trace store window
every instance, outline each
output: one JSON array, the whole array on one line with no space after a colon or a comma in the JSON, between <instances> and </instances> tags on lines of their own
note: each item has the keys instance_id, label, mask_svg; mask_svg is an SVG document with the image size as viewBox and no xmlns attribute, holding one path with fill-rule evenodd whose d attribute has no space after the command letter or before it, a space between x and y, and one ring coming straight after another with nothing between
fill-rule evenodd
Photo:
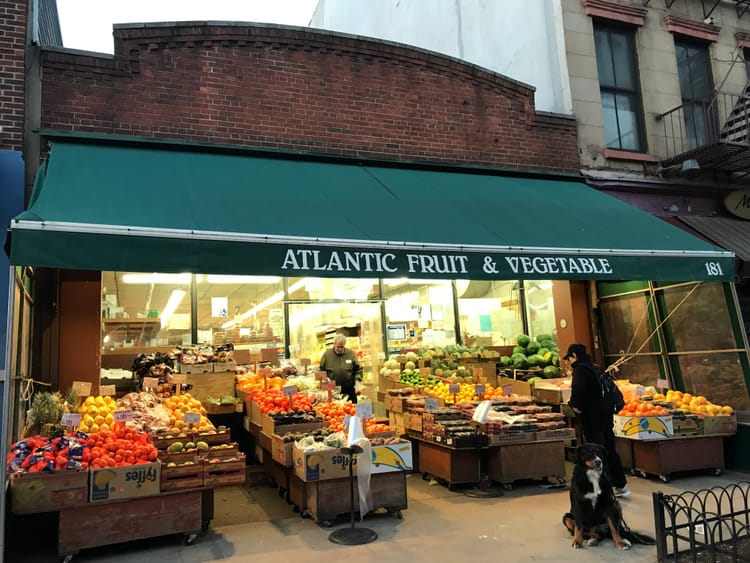
<instances>
[{"instance_id":1,"label":"store window","mask_svg":"<svg viewBox=\"0 0 750 563\"><path fill-rule=\"evenodd\" d=\"M643 114L635 45L635 32L631 29L606 25L601 23L594 23L594 34L597 64L607 147L624 150L642 152L646 150L643 132Z\"/></svg>"},{"instance_id":2,"label":"store window","mask_svg":"<svg viewBox=\"0 0 750 563\"><path fill-rule=\"evenodd\" d=\"M282 277L273 276L212 275L199 274L195 276L196 296L196 318L197 332L196 337L198 343L210 343L216 346L231 343L236 346L249 345L264 347L276 347L277 343L284 341L284 312L283 308L284 290Z\"/></svg>"},{"instance_id":3,"label":"store window","mask_svg":"<svg viewBox=\"0 0 750 563\"><path fill-rule=\"evenodd\" d=\"M728 404L738 410L750 410L746 381L750 367L742 333L741 321L735 310L731 285L707 282L663 285L634 282L630 284L598 284L601 325L606 364L610 365L624 358L628 360L619 365L618 377L645 385L659 386L660 379L674 389L680 389L695 395L703 395L716 404Z\"/></svg>"},{"instance_id":4,"label":"store window","mask_svg":"<svg viewBox=\"0 0 750 563\"><path fill-rule=\"evenodd\" d=\"M457 280L458 311L462 333L462 341L468 345L496 346L515 345L517 336L524 332L524 313L518 281L479 281Z\"/></svg>"},{"instance_id":5,"label":"store window","mask_svg":"<svg viewBox=\"0 0 750 563\"><path fill-rule=\"evenodd\" d=\"M178 274L123 272L102 272L102 347L105 352L128 351L161 346L167 347L192 343L191 328L191 285L192 275L188 273Z\"/></svg>"},{"instance_id":6,"label":"store window","mask_svg":"<svg viewBox=\"0 0 750 563\"><path fill-rule=\"evenodd\" d=\"M411 280L399 278L383 280L383 296L385 300L386 332L388 353L396 353L405 348L442 347L457 343L456 334L453 289L453 282L444 280Z\"/></svg>"},{"instance_id":7,"label":"store window","mask_svg":"<svg viewBox=\"0 0 750 563\"><path fill-rule=\"evenodd\" d=\"M711 104L713 93L713 84L708 45L690 42L680 39L675 39L675 48L686 131L686 136L689 148L693 148L707 144L715 136L718 122L715 106Z\"/></svg>"}]
</instances>

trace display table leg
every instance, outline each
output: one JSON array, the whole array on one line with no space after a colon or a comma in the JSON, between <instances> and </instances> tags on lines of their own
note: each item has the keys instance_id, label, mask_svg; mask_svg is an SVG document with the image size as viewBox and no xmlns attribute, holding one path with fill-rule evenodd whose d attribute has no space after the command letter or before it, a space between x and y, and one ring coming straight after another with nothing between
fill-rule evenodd
<instances>
[{"instance_id":1,"label":"display table leg","mask_svg":"<svg viewBox=\"0 0 750 563\"><path fill-rule=\"evenodd\" d=\"M501 489L493 485L488 473L489 457L489 447L480 448L480 480L478 486L465 492L466 496L474 498L495 498L503 496L503 493Z\"/></svg>"}]
</instances>

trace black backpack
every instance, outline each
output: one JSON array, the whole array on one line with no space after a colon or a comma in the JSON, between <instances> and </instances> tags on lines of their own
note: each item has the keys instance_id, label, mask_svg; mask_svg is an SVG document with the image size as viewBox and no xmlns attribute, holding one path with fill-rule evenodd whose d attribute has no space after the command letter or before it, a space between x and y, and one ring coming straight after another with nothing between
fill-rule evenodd
<instances>
[{"instance_id":1,"label":"black backpack","mask_svg":"<svg viewBox=\"0 0 750 563\"><path fill-rule=\"evenodd\" d=\"M624 397L616 384L612 375L595 365L594 371L599 381L601 388L603 410L608 413L615 414L622 410L625 404Z\"/></svg>"}]
</instances>

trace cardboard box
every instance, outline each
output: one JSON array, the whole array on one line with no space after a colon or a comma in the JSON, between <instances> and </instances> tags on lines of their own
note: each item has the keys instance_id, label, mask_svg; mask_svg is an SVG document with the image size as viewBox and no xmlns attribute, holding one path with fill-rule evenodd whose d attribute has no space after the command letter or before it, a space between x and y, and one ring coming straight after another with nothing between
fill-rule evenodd
<instances>
[{"instance_id":1,"label":"cardboard box","mask_svg":"<svg viewBox=\"0 0 750 563\"><path fill-rule=\"evenodd\" d=\"M257 403L251 401L250 404L250 409L249 409L251 420L255 425L262 426L262 418L263 414L260 409L260 405Z\"/></svg>"},{"instance_id":2,"label":"cardboard box","mask_svg":"<svg viewBox=\"0 0 750 563\"><path fill-rule=\"evenodd\" d=\"M10 486L11 508L13 513L20 514L54 511L64 507L72 507L86 504L88 500L89 471L63 471L54 473L10 473Z\"/></svg>"},{"instance_id":3,"label":"cardboard box","mask_svg":"<svg viewBox=\"0 0 750 563\"><path fill-rule=\"evenodd\" d=\"M193 398L204 401L209 397L217 398L223 395L229 395L234 396L236 385L235 376L234 372L206 373L191 373L186 376L186 383L193 386L189 392Z\"/></svg>"},{"instance_id":4,"label":"cardboard box","mask_svg":"<svg viewBox=\"0 0 750 563\"><path fill-rule=\"evenodd\" d=\"M566 441L575 439L575 429L571 428L558 428L560 429L555 429L536 432L536 440L541 441Z\"/></svg>"},{"instance_id":5,"label":"cardboard box","mask_svg":"<svg viewBox=\"0 0 750 563\"><path fill-rule=\"evenodd\" d=\"M737 431L737 420L736 415L718 416L709 416L707 415L702 417L704 429L704 434L735 434Z\"/></svg>"},{"instance_id":6,"label":"cardboard box","mask_svg":"<svg viewBox=\"0 0 750 563\"><path fill-rule=\"evenodd\" d=\"M334 479L349 477L349 456L342 454L339 448L306 452L298 447L295 442L293 450L293 466L295 474L302 480L307 482ZM356 465L356 455L352 461Z\"/></svg>"},{"instance_id":7,"label":"cardboard box","mask_svg":"<svg viewBox=\"0 0 750 563\"><path fill-rule=\"evenodd\" d=\"M160 494L161 472L161 463L157 461L152 463L97 469L90 470L90 485L89 502L95 502L124 499L145 496L156 495Z\"/></svg>"},{"instance_id":8,"label":"cardboard box","mask_svg":"<svg viewBox=\"0 0 750 563\"><path fill-rule=\"evenodd\" d=\"M614 415L614 435L636 440L653 440L673 437L674 435L672 416L637 416L633 417Z\"/></svg>"},{"instance_id":9,"label":"cardboard box","mask_svg":"<svg viewBox=\"0 0 750 563\"><path fill-rule=\"evenodd\" d=\"M282 435L293 432L309 432L329 425L327 421L323 421L295 424L289 424L280 426L275 423L274 419L264 413L262 416L261 426L262 432L270 436L274 434Z\"/></svg>"},{"instance_id":10,"label":"cardboard box","mask_svg":"<svg viewBox=\"0 0 750 563\"><path fill-rule=\"evenodd\" d=\"M506 387L512 387L513 391L513 394L524 396L532 396L532 386L527 382L505 377L498 377L496 387L505 390Z\"/></svg>"},{"instance_id":11,"label":"cardboard box","mask_svg":"<svg viewBox=\"0 0 750 563\"><path fill-rule=\"evenodd\" d=\"M372 459L371 474L383 473L401 471L410 471L414 470L413 463L412 443L407 441L402 443L377 446L372 446Z\"/></svg>"},{"instance_id":12,"label":"cardboard box","mask_svg":"<svg viewBox=\"0 0 750 563\"><path fill-rule=\"evenodd\" d=\"M406 401L406 397L398 396L388 395L386 401L386 408L390 411L394 413L403 413L405 410Z\"/></svg>"},{"instance_id":13,"label":"cardboard box","mask_svg":"<svg viewBox=\"0 0 750 563\"><path fill-rule=\"evenodd\" d=\"M673 428L674 436L681 436L704 435L704 426L703 419L696 415L689 415L685 417L681 417L673 416Z\"/></svg>"},{"instance_id":14,"label":"cardboard box","mask_svg":"<svg viewBox=\"0 0 750 563\"><path fill-rule=\"evenodd\" d=\"M401 435L406 434L406 425L405 420L406 416L404 413L400 413L390 412L389 417L388 424L394 429L396 434Z\"/></svg>"},{"instance_id":15,"label":"cardboard box","mask_svg":"<svg viewBox=\"0 0 750 563\"><path fill-rule=\"evenodd\" d=\"M406 413L405 417L407 422L405 422L407 430L418 432L423 432L423 417L421 413Z\"/></svg>"},{"instance_id":16,"label":"cardboard box","mask_svg":"<svg viewBox=\"0 0 750 563\"><path fill-rule=\"evenodd\" d=\"M293 455L294 441L284 442L283 437L278 435L271 435L271 449L272 459L282 465L289 467L293 465Z\"/></svg>"},{"instance_id":17,"label":"cardboard box","mask_svg":"<svg viewBox=\"0 0 750 563\"><path fill-rule=\"evenodd\" d=\"M540 402L554 404L566 404L570 399L571 391L570 384L571 380L568 378L554 378L556 379L537 380L534 385L532 392L535 399Z\"/></svg>"},{"instance_id":18,"label":"cardboard box","mask_svg":"<svg viewBox=\"0 0 750 563\"><path fill-rule=\"evenodd\" d=\"M206 363L196 364L185 364L177 363L178 373L185 374L190 374L213 373L213 364L206 362Z\"/></svg>"}]
</instances>

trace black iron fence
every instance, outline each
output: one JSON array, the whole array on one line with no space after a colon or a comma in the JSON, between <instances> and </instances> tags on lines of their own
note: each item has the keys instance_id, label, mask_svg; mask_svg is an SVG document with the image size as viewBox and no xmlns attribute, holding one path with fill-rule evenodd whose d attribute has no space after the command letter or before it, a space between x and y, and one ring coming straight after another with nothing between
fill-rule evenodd
<instances>
[{"instance_id":1,"label":"black iron fence","mask_svg":"<svg viewBox=\"0 0 750 563\"><path fill-rule=\"evenodd\" d=\"M699 563L710 562L750 562L750 482L742 481L726 486L700 490L695 492L689 491L674 495L667 495L660 492L653 493L657 556L659 562Z\"/></svg>"}]
</instances>

